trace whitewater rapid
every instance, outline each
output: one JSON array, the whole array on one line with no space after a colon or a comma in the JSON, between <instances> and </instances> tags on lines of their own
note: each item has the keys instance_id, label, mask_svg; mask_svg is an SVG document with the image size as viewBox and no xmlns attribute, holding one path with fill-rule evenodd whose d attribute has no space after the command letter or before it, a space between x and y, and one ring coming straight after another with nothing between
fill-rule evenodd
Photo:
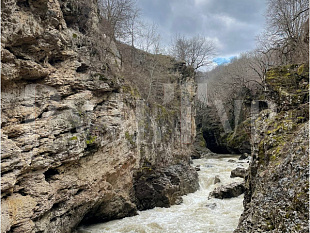
<instances>
[{"instance_id":1,"label":"whitewater rapid","mask_svg":"<svg viewBox=\"0 0 310 233\"><path fill-rule=\"evenodd\" d=\"M80 227L78 233L232 233L237 226L239 218L243 210L243 195L235 198L227 199L216 199L214 198L208 199L209 193L222 184L228 184L237 181L242 181L242 178L230 178L230 172L237 167L241 167L248 168L247 160L238 161L238 157L231 157L223 156L218 158L198 159L193 161L193 166L200 165L199 178L200 189L194 193L183 196L183 203L179 205L175 205L169 208L156 208L149 210L138 212L139 215L109 222L87 226ZM218 175L221 181L220 183L214 184L215 175Z\"/></svg>"}]
</instances>

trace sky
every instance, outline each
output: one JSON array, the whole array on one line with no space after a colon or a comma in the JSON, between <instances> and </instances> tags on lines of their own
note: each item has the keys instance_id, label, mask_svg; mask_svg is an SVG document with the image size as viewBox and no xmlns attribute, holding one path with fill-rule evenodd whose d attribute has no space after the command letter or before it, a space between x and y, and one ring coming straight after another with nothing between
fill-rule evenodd
<instances>
[{"instance_id":1,"label":"sky","mask_svg":"<svg viewBox=\"0 0 310 233\"><path fill-rule=\"evenodd\" d=\"M190 37L198 34L212 40L215 44L217 48L217 53L213 62L219 64L228 63L230 59L238 55L243 52L251 50L255 48L255 38L262 30L264 26L264 14L266 6L265 0L137 0L138 7L141 9L142 19L147 22L157 24L159 32L161 35L162 43L165 47L170 44L173 37L178 34Z\"/></svg>"}]
</instances>

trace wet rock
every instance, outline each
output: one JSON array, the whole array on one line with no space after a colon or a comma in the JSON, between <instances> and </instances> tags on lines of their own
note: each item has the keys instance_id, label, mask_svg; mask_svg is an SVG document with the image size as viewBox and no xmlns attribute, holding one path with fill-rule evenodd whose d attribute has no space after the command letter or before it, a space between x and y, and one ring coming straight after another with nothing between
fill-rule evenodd
<instances>
[{"instance_id":1,"label":"wet rock","mask_svg":"<svg viewBox=\"0 0 310 233\"><path fill-rule=\"evenodd\" d=\"M248 158L249 156L249 154L247 153L243 153L239 158L239 160L244 160Z\"/></svg>"},{"instance_id":2,"label":"wet rock","mask_svg":"<svg viewBox=\"0 0 310 233\"><path fill-rule=\"evenodd\" d=\"M221 181L219 175L216 175L214 180L214 184L222 182Z\"/></svg>"},{"instance_id":3,"label":"wet rock","mask_svg":"<svg viewBox=\"0 0 310 233\"><path fill-rule=\"evenodd\" d=\"M135 204L129 201L125 197L121 196L114 196L114 197L110 199L102 200L102 202L99 202L93 206L92 210L87 213L84 217L82 223L86 224L93 223L109 221L110 220L124 218L124 217L137 215L137 209Z\"/></svg>"},{"instance_id":4,"label":"wet rock","mask_svg":"<svg viewBox=\"0 0 310 233\"><path fill-rule=\"evenodd\" d=\"M173 165L166 168L152 170L148 169L145 169L140 172L136 174L135 178L134 187L136 200L136 204L139 210L151 209L157 206L160 207L169 207L174 204L180 204L180 197L183 195L194 192L199 188L198 175L194 168L190 166L186 165Z\"/></svg>"},{"instance_id":5,"label":"wet rock","mask_svg":"<svg viewBox=\"0 0 310 233\"><path fill-rule=\"evenodd\" d=\"M236 160L230 159L227 161L231 163L236 163Z\"/></svg>"},{"instance_id":6,"label":"wet rock","mask_svg":"<svg viewBox=\"0 0 310 233\"><path fill-rule=\"evenodd\" d=\"M214 189L209 195L209 198L213 197L216 198L220 199L236 197L244 193L245 189L244 182L235 182L227 185L223 185Z\"/></svg>"},{"instance_id":7,"label":"wet rock","mask_svg":"<svg viewBox=\"0 0 310 233\"><path fill-rule=\"evenodd\" d=\"M181 197L177 197L174 204L177 205L179 205L183 203L183 198Z\"/></svg>"},{"instance_id":8,"label":"wet rock","mask_svg":"<svg viewBox=\"0 0 310 233\"><path fill-rule=\"evenodd\" d=\"M216 208L217 204L215 203L208 203L210 204L206 204L206 208L207 207L210 209L214 210Z\"/></svg>"},{"instance_id":9,"label":"wet rock","mask_svg":"<svg viewBox=\"0 0 310 233\"><path fill-rule=\"evenodd\" d=\"M231 173L230 177L232 178L236 177L245 178L247 171L245 168L237 167L237 168L231 171Z\"/></svg>"},{"instance_id":10,"label":"wet rock","mask_svg":"<svg viewBox=\"0 0 310 233\"><path fill-rule=\"evenodd\" d=\"M195 169L196 171L200 171L201 169L200 170L200 165L197 165L196 167L195 165Z\"/></svg>"}]
</instances>

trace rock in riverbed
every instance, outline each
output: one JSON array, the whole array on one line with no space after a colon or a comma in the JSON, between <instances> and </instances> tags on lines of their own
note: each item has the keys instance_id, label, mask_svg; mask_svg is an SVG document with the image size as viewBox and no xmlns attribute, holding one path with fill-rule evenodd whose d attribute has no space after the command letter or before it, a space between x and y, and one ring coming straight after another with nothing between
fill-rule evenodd
<instances>
[{"instance_id":1,"label":"rock in riverbed","mask_svg":"<svg viewBox=\"0 0 310 233\"><path fill-rule=\"evenodd\" d=\"M212 197L221 199L228 198L236 197L244 193L245 189L244 182L235 182L227 185L223 185L214 189L209 195L209 199L210 198Z\"/></svg>"},{"instance_id":2,"label":"rock in riverbed","mask_svg":"<svg viewBox=\"0 0 310 233\"><path fill-rule=\"evenodd\" d=\"M243 153L239 158L239 160L244 160L248 158L249 156L249 154L245 153Z\"/></svg>"},{"instance_id":3,"label":"rock in riverbed","mask_svg":"<svg viewBox=\"0 0 310 233\"><path fill-rule=\"evenodd\" d=\"M247 170L245 168L237 167L237 168L231 171L230 179L231 178L237 177L244 178L246 176Z\"/></svg>"},{"instance_id":4,"label":"rock in riverbed","mask_svg":"<svg viewBox=\"0 0 310 233\"><path fill-rule=\"evenodd\" d=\"M216 208L217 204L215 203L208 203L210 204L206 204L206 207L212 210L214 210Z\"/></svg>"},{"instance_id":5,"label":"rock in riverbed","mask_svg":"<svg viewBox=\"0 0 310 233\"><path fill-rule=\"evenodd\" d=\"M222 182L221 181L219 175L216 175L214 179L214 184Z\"/></svg>"},{"instance_id":6,"label":"rock in riverbed","mask_svg":"<svg viewBox=\"0 0 310 233\"><path fill-rule=\"evenodd\" d=\"M168 167L154 170L145 169L138 173L135 177L134 189L135 189L136 204L139 210L151 209L157 206L162 207L169 207L174 204L180 204L182 201L181 196L185 194L195 192L199 187L198 179L198 175L194 168L190 166L186 165L173 165Z\"/></svg>"},{"instance_id":7,"label":"rock in riverbed","mask_svg":"<svg viewBox=\"0 0 310 233\"><path fill-rule=\"evenodd\" d=\"M237 162L235 161L237 160L229 159L228 162L233 163Z\"/></svg>"}]
</instances>

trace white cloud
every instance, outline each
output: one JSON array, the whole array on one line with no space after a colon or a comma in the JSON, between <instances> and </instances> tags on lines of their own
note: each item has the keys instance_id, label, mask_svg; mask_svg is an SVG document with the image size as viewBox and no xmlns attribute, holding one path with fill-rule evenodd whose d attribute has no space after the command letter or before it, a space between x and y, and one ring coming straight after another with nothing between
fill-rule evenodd
<instances>
[{"instance_id":1,"label":"white cloud","mask_svg":"<svg viewBox=\"0 0 310 233\"><path fill-rule=\"evenodd\" d=\"M221 14L221 15L218 14L214 16L214 17L227 27L232 27L236 25L237 21L235 18L229 17L231 16Z\"/></svg>"},{"instance_id":2,"label":"white cloud","mask_svg":"<svg viewBox=\"0 0 310 233\"><path fill-rule=\"evenodd\" d=\"M206 37L206 39L211 41L213 42L216 49L217 50L221 50L225 47L224 46L220 40L218 39L220 38L214 37Z\"/></svg>"}]
</instances>

